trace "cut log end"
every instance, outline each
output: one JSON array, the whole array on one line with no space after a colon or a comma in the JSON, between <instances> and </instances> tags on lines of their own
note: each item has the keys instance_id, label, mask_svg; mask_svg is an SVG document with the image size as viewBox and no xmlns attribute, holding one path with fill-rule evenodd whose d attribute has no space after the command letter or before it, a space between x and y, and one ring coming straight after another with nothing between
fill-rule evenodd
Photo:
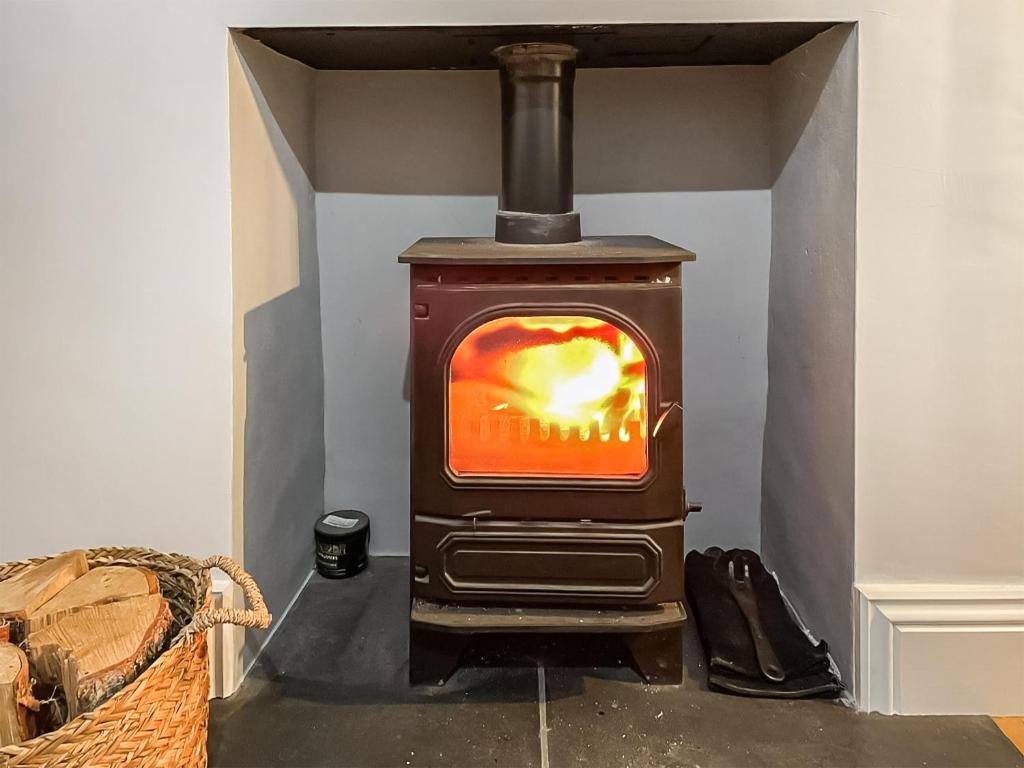
<instances>
[{"instance_id":1,"label":"cut log end","mask_svg":"<svg viewBox=\"0 0 1024 768\"><path fill-rule=\"evenodd\" d=\"M28 636L27 647L38 678L42 683L59 685L65 692L70 718L93 709L134 679L162 650L172 626L172 616L167 602L158 593L105 604L87 606Z\"/></svg>"},{"instance_id":2,"label":"cut log end","mask_svg":"<svg viewBox=\"0 0 1024 768\"><path fill-rule=\"evenodd\" d=\"M162 652L174 623L168 602L161 595L156 573L143 567L101 566L89 571L84 551L73 551L24 570L0 584L0 747L15 743L60 726L80 714L91 711L133 680ZM50 705L42 709L32 696L32 685Z\"/></svg>"},{"instance_id":3,"label":"cut log end","mask_svg":"<svg viewBox=\"0 0 1024 768\"><path fill-rule=\"evenodd\" d=\"M11 639L20 642L24 635L22 625L27 617L33 614L44 604L66 587L88 571L88 565L84 551L76 550L51 558L40 564L26 569L10 578L0 582L0 621L10 622L8 632Z\"/></svg>"},{"instance_id":4,"label":"cut log end","mask_svg":"<svg viewBox=\"0 0 1024 768\"><path fill-rule=\"evenodd\" d=\"M104 604L159 593L158 579L152 571L145 567L115 566L95 567L67 586L29 615L23 622L23 635L28 635L52 625L63 618L87 606Z\"/></svg>"},{"instance_id":5,"label":"cut log end","mask_svg":"<svg viewBox=\"0 0 1024 768\"><path fill-rule=\"evenodd\" d=\"M17 647L8 643L0 643L0 747L18 743L34 737L34 724L29 712L38 709L38 705L30 692L29 665L26 655Z\"/></svg>"}]
</instances>

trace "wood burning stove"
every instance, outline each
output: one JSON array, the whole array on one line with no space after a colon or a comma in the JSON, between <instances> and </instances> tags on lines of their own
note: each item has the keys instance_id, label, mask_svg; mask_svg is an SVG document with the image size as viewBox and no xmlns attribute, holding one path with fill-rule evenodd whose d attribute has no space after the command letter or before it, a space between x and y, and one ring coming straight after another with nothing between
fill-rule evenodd
<instances>
[{"instance_id":1,"label":"wood burning stove","mask_svg":"<svg viewBox=\"0 0 1024 768\"><path fill-rule=\"evenodd\" d=\"M398 257L411 265L412 422L410 679L414 682L443 681L453 671L465 641L475 632L622 632L638 670L649 682L681 681L683 521L687 510L682 473L682 300L679 265L694 258L691 252L648 236L580 238L579 215L572 211L572 86L575 50L567 45L529 44L499 48L503 109L502 187L495 239L423 238Z\"/></svg>"}]
</instances>

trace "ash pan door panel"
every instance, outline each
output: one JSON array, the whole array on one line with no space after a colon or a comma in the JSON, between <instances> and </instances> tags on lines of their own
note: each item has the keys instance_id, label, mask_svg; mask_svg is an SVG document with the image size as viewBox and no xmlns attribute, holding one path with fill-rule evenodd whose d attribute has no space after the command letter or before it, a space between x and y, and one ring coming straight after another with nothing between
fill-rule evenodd
<instances>
[{"instance_id":1,"label":"ash pan door panel","mask_svg":"<svg viewBox=\"0 0 1024 768\"><path fill-rule=\"evenodd\" d=\"M508 601L527 602L571 601L618 605L674 601L682 598L681 570L676 566L682 559L682 521L649 524L553 523L511 523L496 521L451 520L422 515L415 519L414 564L415 594L441 600L496 602Z\"/></svg>"}]
</instances>

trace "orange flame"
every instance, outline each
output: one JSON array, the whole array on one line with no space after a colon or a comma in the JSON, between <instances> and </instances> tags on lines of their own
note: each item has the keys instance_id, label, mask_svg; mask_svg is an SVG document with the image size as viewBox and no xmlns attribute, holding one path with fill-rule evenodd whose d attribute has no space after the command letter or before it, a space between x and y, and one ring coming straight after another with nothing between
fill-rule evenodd
<instances>
[{"instance_id":1,"label":"orange flame","mask_svg":"<svg viewBox=\"0 0 1024 768\"><path fill-rule=\"evenodd\" d=\"M582 316L505 317L481 325L468 335L453 355L449 391L449 463L454 473L462 475L546 475L592 477L641 476L647 469L646 363L634 341L620 329L603 320Z\"/></svg>"}]
</instances>

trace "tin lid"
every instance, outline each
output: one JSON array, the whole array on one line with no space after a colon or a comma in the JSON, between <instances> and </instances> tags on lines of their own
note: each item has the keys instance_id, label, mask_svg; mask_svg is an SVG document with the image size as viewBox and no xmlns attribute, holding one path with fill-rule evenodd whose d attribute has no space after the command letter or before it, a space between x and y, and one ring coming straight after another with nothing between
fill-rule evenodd
<instances>
[{"instance_id":1,"label":"tin lid","mask_svg":"<svg viewBox=\"0 0 1024 768\"><path fill-rule=\"evenodd\" d=\"M362 511L348 509L327 513L320 517L315 525L315 531L317 535L329 538L342 539L365 534L369 526L369 518Z\"/></svg>"}]
</instances>

